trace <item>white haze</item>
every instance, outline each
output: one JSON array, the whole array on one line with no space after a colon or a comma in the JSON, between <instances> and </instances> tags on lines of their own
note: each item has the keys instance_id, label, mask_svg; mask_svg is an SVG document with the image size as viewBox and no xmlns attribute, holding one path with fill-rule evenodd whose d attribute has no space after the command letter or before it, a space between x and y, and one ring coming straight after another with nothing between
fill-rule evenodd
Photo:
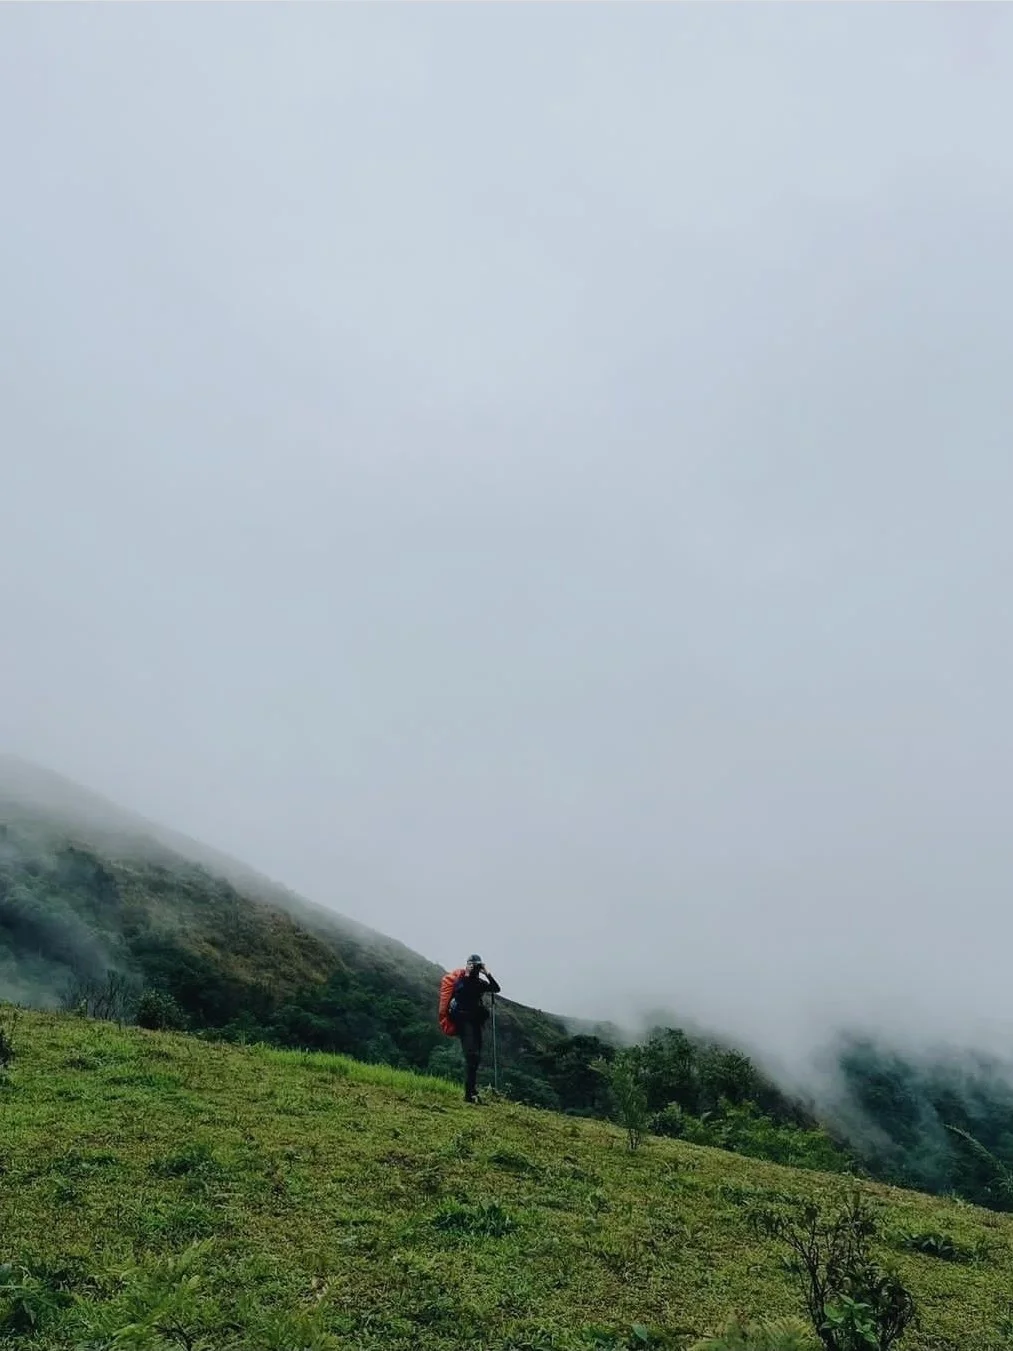
<instances>
[{"instance_id":1,"label":"white haze","mask_svg":"<svg viewBox=\"0 0 1013 1351\"><path fill-rule=\"evenodd\" d=\"M1001 1041L1013 1014L1009 974L1013 643L1010 622L1013 383L1013 16L1001 6L587 6L7 6L0 15L0 297L4 340L0 376L0 741L449 965L480 949L510 995L543 1008L625 1021L660 1008L792 1059L841 1024L871 1024L907 1038Z\"/></svg>"}]
</instances>

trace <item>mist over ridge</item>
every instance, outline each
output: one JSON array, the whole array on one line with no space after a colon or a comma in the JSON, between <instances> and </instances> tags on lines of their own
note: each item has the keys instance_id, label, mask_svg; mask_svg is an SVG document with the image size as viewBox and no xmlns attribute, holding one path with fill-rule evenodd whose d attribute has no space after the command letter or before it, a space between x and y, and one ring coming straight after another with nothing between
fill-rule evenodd
<instances>
[{"instance_id":1,"label":"mist over ridge","mask_svg":"<svg viewBox=\"0 0 1013 1351\"><path fill-rule=\"evenodd\" d=\"M517 1001L580 1018L697 1024L806 1079L841 1029L867 1030L896 1045L1004 1048L1013 1014L1008 971L1013 642L1007 617L1013 284L1007 249L1013 198L1013 22L1002 8L395 10L11 7L0 19L0 122L7 175L0 282L12 342L0 389L1 746L232 860L447 967L480 950Z\"/></svg>"}]
</instances>

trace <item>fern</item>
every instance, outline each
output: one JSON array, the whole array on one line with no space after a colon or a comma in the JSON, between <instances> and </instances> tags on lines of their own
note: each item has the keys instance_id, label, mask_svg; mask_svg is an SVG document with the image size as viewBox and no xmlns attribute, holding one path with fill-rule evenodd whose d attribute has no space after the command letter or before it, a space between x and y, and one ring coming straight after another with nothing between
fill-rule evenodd
<instances>
[{"instance_id":1,"label":"fern","mask_svg":"<svg viewBox=\"0 0 1013 1351\"><path fill-rule=\"evenodd\" d=\"M985 1146L968 1132L958 1127L946 1124L945 1129L964 1143L972 1154L992 1172L994 1187L1005 1199L1013 1201L1013 1171Z\"/></svg>"},{"instance_id":2,"label":"fern","mask_svg":"<svg viewBox=\"0 0 1013 1351\"><path fill-rule=\"evenodd\" d=\"M797 1320L758 1323L746 1325L733 1316L721 1330L710 1334L692 1346L688 1351L811 1351L814 1346L811 1336L804 1324Z\"/></svg>"}]
</instances>

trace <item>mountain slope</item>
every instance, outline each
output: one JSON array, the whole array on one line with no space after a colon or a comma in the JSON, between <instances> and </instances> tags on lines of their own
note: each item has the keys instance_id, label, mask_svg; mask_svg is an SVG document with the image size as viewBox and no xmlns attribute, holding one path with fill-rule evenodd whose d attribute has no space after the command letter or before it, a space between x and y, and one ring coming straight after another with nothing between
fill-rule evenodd
<instances>
[{"instance_id":1,"label":"mountain slope","mask_svg":"<svg viewBox=\"0 0 1013 1351\"><path fill-rule=\"evenodd\" d=\"M136 1351L292 1351L410 1351L568 1351L650 1345L682 1348L733 1311L755 1318L792 1315L799 1303L776 1250L756 1237L747 1223L747 1207L783 1194L816 1199L833 1196L841 1181L671 1141L653 1140L631 1156L616 1129L505 1104L466 1109L452 1085L335 1058L209 1043L50 1014L27 1014L15 1031L16 1058L4 1084L0 1227L8 1269L0 1293L0 1346L38 1351L124 1346ZM901 1344L910 1351L990 1351L1006 1344L999 1330L1007 1303L1013 1220L950 1202L869 1186L866 1192L885 1207L885 1246L918 1301L922 1325ZM899 1231L944 1232L977 1256L963 1265L899 1249Z\"/></svg>"},{"instance_id":2,"label":"mountain slope","mask_svg":"<svg viewBox=\"0 0 1013 1351\"><path fill-rule=\"evenodd\" d=\"M132 812L59 775L11 755L0 755L0 824L28 829L39 843L77 842L117 861L152 865L170 870L195 867L225 881L249 899L291 916L308 928L328 938L345 937L390 955L419 977L429 980L441 969L396 940L329 909L316 905L225 853Z\"/></svg>"},{"instance_id":3,"label":"mountain slope","mask_svg":"<svg viewBox=\"0 0 1013 1351\"><path fill-rule=\"evenodd\" d=\"M437 1030L435 1004L441 968L399 943L303 899L228 857L146 821L46 771L0 756L0 997L43 1007L85 1003L92 1013L131 1015L143 986L175 1000L177 1022L198 1035L349 1054L366 1060L461 1077L460 1049ZM969 1054L913 1060L883 1046L842 1039L838 1055L839 1101L823 1105L830 1132L815 1130L814 1106L795 1102L735 1051L665 1030L642 1047L639 1064L655 1130L741 1152L813 1167L849 1166L840 1145L870 1175L921 1190L950 1193L1005 1211L1013 1206L1003 1170L1013 1168L1013 1066ZM584 1115L603 1115L609 1096L595 1064L623 1040L614 1029L567 1025L559 1019L502 999L498 1001L497 1058L487 1054L483 1073L514 1100ZM968 1132L997 1156L997 1166L947 1128Z\"/></svg>"},{"instance_id":4,"label":"mountain slope","mask_svg":"<svg viewBox=\"0 0 1013 1351\"><path fill-rule=\"evenodd\" d=\"M225 855L129 813L58 776L10 757L0 757L0 996L49 1007L66 1000L74 987L86 993L102 988L109 972L119 973L136 991L147 985L165 992L179 1004L193 1030L216 1029L230 1035L346 1052L419 1068L434 1062L447 1070L458 1053L436 1027L435 1004L442 968L390 938L295 895ZM568 1039L562 1021L504 1000L499 1001L499 1048L505 1073L520 1091L545 1092L530 1071Z\"/></svg>"}]
</instances>

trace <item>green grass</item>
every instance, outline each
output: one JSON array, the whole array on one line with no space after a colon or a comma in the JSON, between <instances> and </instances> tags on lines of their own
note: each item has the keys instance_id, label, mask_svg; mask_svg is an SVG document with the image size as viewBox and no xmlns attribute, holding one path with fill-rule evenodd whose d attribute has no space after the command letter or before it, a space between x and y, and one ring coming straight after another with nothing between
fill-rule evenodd
<instances>
[{"instance_id":1,"label":"green grass","mask_svg":"<svg viewBox=\"0 0 1013 1351\"><path fill-rule=\"evenodd\" d=\"M345 1055L280 1049L258 1045L254 1050L263 1061L285 1067L299 1066L310 1073L335 1078L348 1078L360 1083L390 1089L402 1094L427 1097L441 1095L456 1101L462 1096L459 1086L446 1080L422 1074L394 1068L384 1064L364 1063Z\"/></svg>"},{"instance_id":2,"label":"green grass","mask_svg":"<svg viewBox=\"0 0 1013 1351\"><path fill-rule=\"evenodd\" d=\"M539 1351L655 1344L683 1348L735 1312L746 1321L797 1315L799 1305L776 1251L751 1234L748 1207L782 1194L837 1196L842 1180L656 1138L631 1155L616 1127L539 1113L503 1102L469 1109L454 1085L340 1057L225 1045L48 1014L22 1013L15 1034L16 1060L0 1087L0 1265L0 1347L119 1351L329 1351ZM881 1186L866 1188L882 1204L887 1250L918 1300L922 1324L903 1344L924 1351L996 1351L1013 1343L1001 1330L1013 1296L1013 1218ZM956 1263L910 1247L910 1234L945 1234L967 1259Z\"/></svg>"}]
</instances>

